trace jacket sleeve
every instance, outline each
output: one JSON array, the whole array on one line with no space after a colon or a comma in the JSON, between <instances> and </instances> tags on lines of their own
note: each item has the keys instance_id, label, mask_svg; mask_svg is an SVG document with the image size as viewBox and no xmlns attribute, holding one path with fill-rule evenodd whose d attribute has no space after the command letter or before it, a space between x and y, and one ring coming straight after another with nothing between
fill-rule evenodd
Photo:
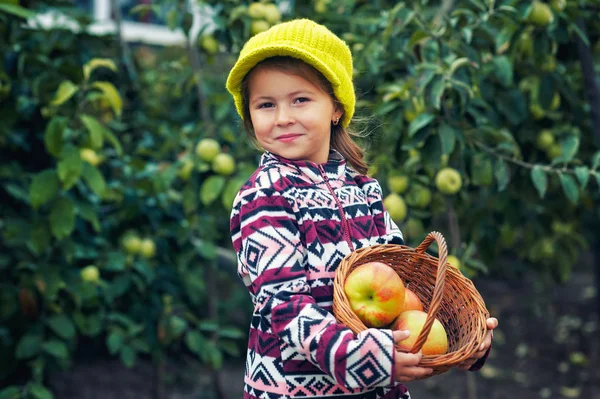
<instances>
[{"instance_id":1,"label":"jacket sleeve","mask_svg":"<svg viewBox=\"0 0 600 399\"><path fill-rule=\"evenodd\" d=\"M349 328L337 323L333 315L317 305L307 281L306 262L307 252L302 242L300 230L292 204L279 191L262 188L251 188L240 193L236 199L231 220L232 241L238 257L238 272L253 297L255 309L261 320L259 327L262 331L270 331L310 362L335 379L337 383L351 389L365 389L389 385L394 382L392 373L394 356L393 338L390 330L370 329L355 336ZM361 366L369 368L369 378L364 378L364 373L356 372Z\"/></svg>"}]
</instances>

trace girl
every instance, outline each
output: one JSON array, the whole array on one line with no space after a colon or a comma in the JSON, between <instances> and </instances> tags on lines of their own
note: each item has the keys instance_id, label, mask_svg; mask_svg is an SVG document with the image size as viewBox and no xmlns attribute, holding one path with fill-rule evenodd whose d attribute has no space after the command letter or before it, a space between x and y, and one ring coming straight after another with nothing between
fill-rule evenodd
<instances>
[{"instance_id":1,"label":"girl","mask_svg":"<svg viewBox=\"0 0 600 399\"><path fill-rule=\"evenodd\" d=\"M383 207L381 187L375 179L367 177L363 153L346 130L353 116L355 104L351 53L346 44L326 28L309 20L303 19L280 24L251 38L244 47L227 80L227 89L231 93L251 139L264 150L259 167L236 196L231 217L231 233L238 260L238 272L250 292L254 305L246 363L244 398L350 397L357 398L410 398L407 388L400 383L429 375L432 370L417 366L422 355L396 351L394 343L408 338L408 332L382 329L370 329L358 335L336 321L332 313L333 284L336 268L343 257L355 249L376 244L391 243L403 244L402 234ZM462 366L467 369L486 354L491 344L490 332L498 323L490 318L488 336L474 357Z\"/></svg>"}]
</instances>

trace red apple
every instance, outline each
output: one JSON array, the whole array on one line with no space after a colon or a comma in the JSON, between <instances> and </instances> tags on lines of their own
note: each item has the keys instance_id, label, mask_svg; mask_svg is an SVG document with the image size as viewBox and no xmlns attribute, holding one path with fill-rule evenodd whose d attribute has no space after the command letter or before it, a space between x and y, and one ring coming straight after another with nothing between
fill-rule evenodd
<instances>
[{"instance_id":1,"label":"red apple","mask_svg":"<svg viewBox=\"0 0 600 399\"><path fill-rule=\"evenodd\" d=\"M378 328L390 325L403 309L404 304L405 290L403 282L393 268L381 262L370 262L359 266L352 271L345 280L344 289L352 310L366 326Z\"/></svg>"},{"instance_id":2,"label":"red apple","mask_svg":"<svg viewBox=\"0 0 600 399\"><path fill-rule=\"evenodd\" d=\"M409 310L401 313L394 322L392 328L394 330L410 330L410 335L406 340L400 341L397 345L399 349L408 352L412 349L425 323L427 317L427 313L417 310ZM422 348L423 355L434 355L447 353L448 349L448 343L446 331L439 320L435 319L428 336Z\"/></svg>"},{"instance_id":3,"label":"red apple","mask_svg":"<svg viewBox=\"0 0 600 399\"><path fill-rule=\"evenodd\" d=\"M405 293L404 306L403 311L412 310L418 310L423 311L423 305L421 301L417 295L411 290L407 288L405 288Z\"/></svg>"}]
</instances>

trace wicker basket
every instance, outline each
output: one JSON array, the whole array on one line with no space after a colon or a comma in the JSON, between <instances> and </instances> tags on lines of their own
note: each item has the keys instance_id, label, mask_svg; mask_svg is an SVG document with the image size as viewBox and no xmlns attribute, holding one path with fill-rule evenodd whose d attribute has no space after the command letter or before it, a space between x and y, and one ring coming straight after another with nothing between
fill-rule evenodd
<instances>
[{"instance_id":1,"label":"wicker basket","mask_svg":"<svg viewBox=\"0 0 600 399\"><path fill-rule=\"evenodd\" d=\"M440 355L424 355L418 365L434 369L428 377L445 372L472 356L484 339L486 332L486 323L489 313L482 298L471 281L465 277L454 267L447 267L447 247L444 237L438 232L431 232L417 248L391 244L377 245L356 250L343 259L337 269L334 284L334 295L333 308L336 319L348 327L356 334L367 329L365 325L352 311L344 291L344 281L352 270L362 264L373 261L379 261L391 266L402 279L406 288L413 290L423 303L424 309L428 314L424 327L411 352L417 353L423 345L436 317L443 325L448 335L448 353ZM438 245L439 259L424 252L435 239Z\"/></svg>"}]
</instances>

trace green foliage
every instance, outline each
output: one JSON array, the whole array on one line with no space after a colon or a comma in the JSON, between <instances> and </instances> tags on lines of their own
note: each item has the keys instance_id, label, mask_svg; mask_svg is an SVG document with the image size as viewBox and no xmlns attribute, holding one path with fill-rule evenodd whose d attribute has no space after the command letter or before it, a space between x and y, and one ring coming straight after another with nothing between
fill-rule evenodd
<instances>
[{"instance_id":1,"label":"green foliage","mask_svg":"<svg viewBox=\"0 0 600 399\"><path fill-rule=\"evenodd\" d=\"M0 194L3 206L0 215L0 386L0 398L52 398L43 384L48 369L69 367L81 342L96 341L130 368L139 357L161 358L187 354L218 370L231 357L243 357L250 302L236 275L229 235L229 215L235 194L256 166L259 153L249 147L223 82L235 55L250 35L282 20L305 16L324 23L341 36L353 50L359 115L374 115L361 127L373 133L364 140L373 174L385 186L388 177L400 173L409 179L408 188L399 195L406 199L409 214L400 225L409 244L417 246L429 230L442 230L469 277L482 273L514 276L532 268L559 281L566 280L581 251L586 250L600 216L597 203L600 161L575 42L580 39L592 48L597 62L600 36L592 1L570 2L564 10L544 9L528 1L456 1L450 10L421 1L404 2L356 0L295 2L284 14L263 2L223 0L201 2L214 10L214 31L204 27L192 38L191 13L176 1L135 7L133 13L155 13L188 37L189 46L158 49L142 46L119 47L115 39L57 29L46 31L25 28L21 22L38 11L0 3L0 150ZM437 190L434 176L445 166L459 171L463 185L458 193L446 196ZM204 137L217 140L220 154L232 155L235 160L215 167L214 154L199 156L197 145ZM83 25L88 21L75 10L62 7ZM504 256L511 258L510 269L500 261ZM584 20L587 36L575 22ZM16 375L28 369L27 382Z\"/></svg>"}]
</instances>

